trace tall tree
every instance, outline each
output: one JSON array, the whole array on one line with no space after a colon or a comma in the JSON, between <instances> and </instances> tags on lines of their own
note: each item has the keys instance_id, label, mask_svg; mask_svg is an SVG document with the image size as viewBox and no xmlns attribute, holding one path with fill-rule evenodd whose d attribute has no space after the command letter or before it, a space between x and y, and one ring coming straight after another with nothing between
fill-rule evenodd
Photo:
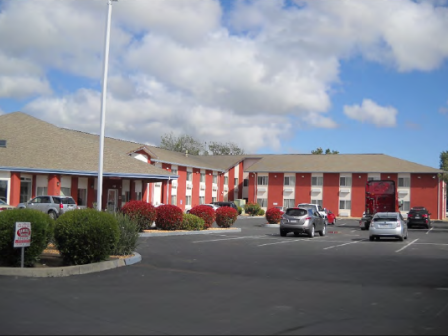
<instances>
[{"instance_id":1,"label":"tall tree","mask_svg":"<svg viewBox=\"0 0 448 336\"><path fill-rule=\"evenodd\" d=\"M440 169L445 171L448 172L448 151L442 151L440 155ZM443 179L448 185L448 173L444 174L443 175ZM446 189L447 199L448 197L448 188L446 188Z\"/></svg>"},{"instance_id":2,"label":"tall tree","mask_svg":"<svg viewBox=\"0 0 448 336\"><path fill-rule=\"evenodd\" d=\"M211 142L208 146L208 151L209 151L211 155L241 155L245 154L243 149L239 148L236 144L232 142L222 143L215 142Z\"/></svg>"},{"instance_id":3,"label":"tall tree","mask_svg":"<svg viewBox=\"0 0 448 336\"><path fill-rule=\"evenodd\" d=\"M316 150L312 150L311 153L312 154L318 155L323 154L339 154L339 151L331 150L327 148L324 153L324 150L320 147L319 146Z\"/></svg>"},{"instance_id":4,"label":"tall tree","mask_svg":"<svg viewBox=\"0 0 448 336\"><path fill-rule=\"evenodd\" d=\"M200 155L204 150L204 145L196 140L192 137L188 135L182 135L178 137L175 137L172 132L161 136L161 143L160 148L184 153L188 150L188 154L195 155Z\"/></svg>"}]
</instances>

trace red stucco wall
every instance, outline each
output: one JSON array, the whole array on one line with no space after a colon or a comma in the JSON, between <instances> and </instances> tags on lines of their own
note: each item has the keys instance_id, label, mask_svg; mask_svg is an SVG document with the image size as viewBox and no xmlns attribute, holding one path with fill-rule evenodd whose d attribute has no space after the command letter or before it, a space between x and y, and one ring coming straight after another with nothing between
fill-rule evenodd
<instances>
[{"instance_id":1,"label":"red stucco wall","mask_svg":"<svg viewBox=\"0 0 448 336\"><path fill-rule=\"evenodd\" d=\"M235 175L235 168L233 167L229 170L228 177L229 175L228 182L228 201L234 201L234 193L235 189L234 187L235 179L234 181Z\"/></svg>"},{"instance_id":2,"label":"red stucco wall","mask_svg":"<svg viewBox=\"0 0 448 336\"><path fill-rule=\"evenodd\" d=\"M238 195L238 199L242 199L243 197L243 187L244 183L243 178L244 170L244 166L243 162L240 162L239 165L239 172Z\"/></svg>"},{"instance_id":3,"label":"red stucco wall","mask_svg":"<svg viewBox=\"0 0 448 336\"><path fill-rule=\"evenodd\" d=\"M300 203L310 203L311 201L311 173L297 173L296 176L295 200L295 205L299 204Z\"/></svg>"},{"instance_id":4,"label":"red stucco wall","mask_svg":"<svg viewBox=\"0 0 448 336\"><path fill-rule=\"evenodd\" d=\"M20 187L21 183L20 178L20 173L17 173L11 172L11 176L10 195L10 204L14 206L17 206L20 202Z\"/></svg>"},{"instance_id":5,"label":"red stucco wall","mask_svg":"<svg viewBox=\"0 0 448 336\"><path fill-rule=\"evenodd\" d=\"M272 207L279 206L283 206L283 192L284 174L282 173L269 173L268 179L269 183L268 192L268 200L267 209L274 208ZM278 203L275 206L274 203Z\"/></svg>"},{"instance_id":6,"label":"red stucco wall","mask_svg":"<svg viewBox=\"0 0 448 336\"><path fill-rule=\"evenodd\" d=\"M178 174L179 176L177 188L177 206L179 207L183 210L185 210L185 206L186 196L185 198L186 192L186 181L187 171L186 167L183 167L179 166L178 169Z\"/></svg>"},{"instance_id":7,"label":"red stucco wall","mask_svg":"<svg viewBox=\"0 0 448 336\"><path fill-rule=\"evenodd\" d=\"M361 217L365 209L365 188L368 178L368 173L353 173L352 176L351 202L351 217ZM361 178L358 177L361 176Z\"/></svg>"},{"instance_id":8,"label":"red stucco wall","mask_svg":"<svg viewBox=\"0 0 448 336\"><path fill-rule=\"evenodd\" d=\"M213 176L213 171L209 170L206 170L205 183L206 187L205 192L205 203L210 203L212 202Z\"/></svg>"},{"instance_id":9,"label":"red stucco wall","mask_svg":"<svg viewBox=\"0 0 448 336\"><path fill-rule=\"evenodd\" d=\"M48 188L48 194L51 195L56 195L54 196L60 195L60 177L61 176L57 175L52 174L54 175L49 175ZM59 187L58 185L59 183Z\"/></svg>"},{"instance_id":10,"label":"red stucco wall","mask_svg":"<svg viewBox=\"0 0 448 336\"><path fill-rule=\"evenodd\" d=\"M192 207L199 205L199 200L200 180L200 169L193 168L193 172L192 176L193 180L192 199Z\"/></svg>"},{"instance_id":11,"label":"red stucco wall","mask_svg":"<svg viewBox=\"0 0 448 336\"><path fill-rule=\"evenodd\" d=\"M256 175L255 173L251 173L249 174L248 197L248 203L256 203L256 186L257 180Z\"/></svg>"},{"instance_id":12,"label":"red stucco wall","mask_svg":"<svg viewBox=\"0 0 448 336\"><path fill-rule=\"evenodd\" d=\"M340 173L324 173L323 178L324 183L323 184L323 207L328 209L337 214L339 207L339 188L340 180L339 182Z\"/></svg>"},{"instance_id":13,"label":"red stucco wall","mask_svg":"<svg viewBox=\"0 0 448 336\"><path fill-rule=\"evenodd\" d=\"M438 181L437 176L433 179L434 174L411 174L411 192L410 197L411 201L410 206L413 207L418 206L422 206L426 207L431 214L431 219L437 219L437 185Z\"/></svg>"}]
</instances>

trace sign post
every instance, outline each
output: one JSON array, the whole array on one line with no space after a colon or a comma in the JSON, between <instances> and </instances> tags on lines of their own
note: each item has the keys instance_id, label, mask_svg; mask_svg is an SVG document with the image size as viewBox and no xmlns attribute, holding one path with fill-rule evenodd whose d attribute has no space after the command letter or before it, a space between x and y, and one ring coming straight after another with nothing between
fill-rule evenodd
<instances>
[{"instance_id":1,"label":"sign post","mask_svg":"<svg viewBox=\"0 0 448 336\"><path fill-rule=\"evenodd\" d=\"M24 268L24 265L25 247L29 247L31 243L31 223L29 222L16 222L15 232L14 243L14 248L20 248L22 249L21 254L21 268Z\"/></svg>"}]
</instances>

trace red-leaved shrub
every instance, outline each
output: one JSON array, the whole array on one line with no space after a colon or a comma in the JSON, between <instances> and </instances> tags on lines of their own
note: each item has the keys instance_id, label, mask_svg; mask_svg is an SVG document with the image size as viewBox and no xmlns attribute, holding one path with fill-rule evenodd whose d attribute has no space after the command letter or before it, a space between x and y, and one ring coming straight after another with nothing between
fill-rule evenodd
<instances>
[{"instance_id":1,"label":"red-leaved shrub","mask_svg":"<svg viewBox=\"0 0 448 336\"><path fill-rule=\"evenodd\" d=\"M131 220L136 221L138 224L141 232L144 230L149 230L152 224L155 220L157 215L155 207L151 204L144 201L138 201L135 200L128 202L122 207L121 212L131 218Z\"/></svg>"},{"instance_id":2,"label":"red-leaved shrub","mask_svg":"<svg viewBox=\"0 0 448 336\"><path fill-rule=\"evenodd\" d=\"M209 206L203 205L199 205L192 208L189 213L195 215L200 218L204 220L206 230L207 229L211 227L212 227L213 223L214 222L216 218L216 214L214 209Z\"/></svg>"},{"instance_id":3,"label":"red-leaved shrub","mask_svg":"<svg viewBox=\"0 0 448 336\"><path fill-rule=\"evenodd\" d=\"M280 223L283 213L284 212L279 209L274 207L275 208L271 208L266 211L266 218L269 224L276 224Z\"/></svg>"},{"instance_id":4,"label":"red-leaved shrub","mask_svg":"<svg viewBox=\"0 0 448 336\"><path fill-rule=\"evenodd\" d=\"M182 225L183 217L183 212L178 206L172 205L166 204L168 205L161 205L156 208L157 213L156 224L157 228L164 230L177 230L181 229Z\"/></svg>"},{"instance_id":5,"label":"red-leaved shrub","mask_svg":"<svg viewBox=\"0 0 448 336\"><path fill-rule=\"evenodd\" d=\"M218 208L216 211L216 222L219 227L224 228L228 228L232 226L235 222L237 220L238 214L237 210L231 207L226 207L225 206Z\"/></svg>"}]
</instances>

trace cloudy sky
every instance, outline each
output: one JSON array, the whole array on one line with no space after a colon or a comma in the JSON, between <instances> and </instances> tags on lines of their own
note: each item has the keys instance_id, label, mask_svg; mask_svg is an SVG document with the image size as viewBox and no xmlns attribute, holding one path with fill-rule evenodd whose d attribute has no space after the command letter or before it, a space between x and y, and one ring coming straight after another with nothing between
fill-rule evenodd
<instances>
[{"instance_id":1,"label":"cloudy sky","mask_svg":"<svg viewBox=\"0 0 448 336\"><path fill-rule=\"evenodd\" d=\"M279 0L121 0L113 4L107 102L106 136L158 145L162 135L172 132L176 135L187 134L201 141L235 142L248 153L309 153L318 147L329 148L344 153L381 153L438 168L440 152L448 150L448 1L374 0L313 0L309 1ZM99 134L100 124L104 45L108 0L0 0L0 114L21 111L59 126Z\"/></svg>"}]
</instances>

